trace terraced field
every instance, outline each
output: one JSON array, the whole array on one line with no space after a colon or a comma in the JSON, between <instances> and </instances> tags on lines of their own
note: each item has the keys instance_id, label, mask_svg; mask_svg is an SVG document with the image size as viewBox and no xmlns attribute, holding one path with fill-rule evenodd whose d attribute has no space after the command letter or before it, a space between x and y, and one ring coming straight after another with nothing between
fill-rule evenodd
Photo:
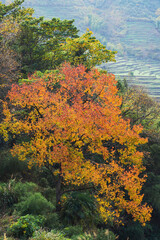
<instances>
[{"instance_id":1,"label":"terraced field","mask_svg":"<svg viewBox=\"0 0 160 240\"><path fill-rule=\"evenodd\" d=\"M154 97L157 101L160 101L160 67L157 61L151 60L140 60L133 58L125 59L122 57L117 57L117 62L115 63L108 63L104 66L102 66L108 70L108 72L114 73L117 79L126 79L129 85L134 85L140 87L147 92L150 96Z\"/></svg>"},{"instance_id":2,"label":"terraced field","mask_svg":"<svg viewBox=\"0 0 160 240\"><path fill-rule=\"evenodd\" d=\"M153 97L160 102L160 58L154 58L153 54L157 54L154 56L160 56L160 34L155 27L153 22L145 22L141 21L137 23L136 21L134 22L128 22L127 27L127 32L124 38L121 39L121 44L126 46L126 47L130 53L125 55L121 57L117 56L116 63L107 63L106 66L102 66L110 72L114 73L118 77L122 79L124 78L128 81L129 85L136 85L142 88L146 91ZM131 52L137 54L137 57L131 55ZM146 53L146 58L145 56Z\"/></svg>"}]
</instances>

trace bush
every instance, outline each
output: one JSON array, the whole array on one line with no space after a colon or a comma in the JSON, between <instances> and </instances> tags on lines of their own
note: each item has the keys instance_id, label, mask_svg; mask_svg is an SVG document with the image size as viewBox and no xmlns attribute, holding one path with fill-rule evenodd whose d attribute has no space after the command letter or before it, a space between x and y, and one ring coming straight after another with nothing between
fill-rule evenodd
<instances>
[{"instance_id":1,"label":"bush","mask_svg":"<svg viewBox=\"0 0 160 240\"><path fill-rule=\"evenodd\" d=\"M20 203L15 204L16 209L20 215L32 214L35 215L42 215L47 213L48 212L53 210L54 208L53 204L46 199L41 193L38 192L31 195L23 201L19 202Z\"/></svg>"},{"instance_id":2,"label":"bush","mask_svg":"<svg viewBox=\"0 0 160 240\"><path fill-rule=\"evenodd\" d=\"M95 240L95 236L93 236L93 235L89 233L90 234L87 233L86 233L76 236L74 236L70 239L75 240Z\"/></svg>"},{"instance_id":3,"label":"bush","mask_svg":"<svg viewBox=\"0 0 160 240\"><path fill-rule=\"evenodd\" d=\"M61 228L61 224L59 220L59 217L57 213L51 213L47 215L45 215L45 219L44 226L50 229L57 229Z\"/></svg>"},{"instance_id":4,"label":"bush","mask_svg":"<svg viewBox=\"0 0 160 240\"><path fill-rule=\"evenodd\" d=\"M28 240L67 240L67 238L65 238L63 234L60 232L55 231L47 232L43 230L38 230L40 231L36 231L33 235L33 237Z\"/></svg>"},{"instance_id":5,"label":"bush","mask_svg":"<svg viewBox=\"0 0 160 240\"><path fill-rule=\"evenodd\" d=\"M17 158L12 156L9 148L1 148L0 151L0 160L1 158L0 165L0 180L6 180L11 178L11 176L16 176L21 177L23 172L26 170L27 166L26 162L19 161Z\"/></svg>"},{"instance_id":6,"label":"bush","mask_svg":"<svg viewBox=\"0 0 160 240\"><path fill-rule=\"evenodd\" d=\"M44 191L42 192L45 197L50 201L54 203L56 203L56 193L55 188L48 187L42 190Z\"/></svg>"},{"instance_id":7,"label":"bush","mask_svg":"<svg viewBox=\"0 0 160 240\"><path fill-rule=\"evenodd\" d=\"M78 226L70 226L63 229L64 235L67 237L71 238L72 236L76 236L82 234L83 233L83 229L82 226L76 225Z\"/></svg>"},{"instance_id":8,"label":"bush","mask_svg":"<svg viewBox=\"0 0 160 240\"><path fill-rule=\"evenodd\" d=\"M121 240L129 238L131 240L143 240L147 239L145 237L144 230L146 229L142 226L141 225L140 223L136 222L134 223L131 224L133 225L126 226L120 229L119 234L120 235L119 238Z\"/></svg>"},{"instance_id":9,"label":"bush","mask_svg":"<svg viewBox=\"0 0 160 240\"><path fill-rule=\"evenodd\" d=\"M44 220L41 216L37 216L37 217L30 215L26 215L21 217L9 227L8 234L13 236L17 238L23 239L27 239L27 238L32 236L33 233L41 227Z\"/></svg>"},{"instance_id":10,"label":"bush","mask_svg":"<svg viewBox=\"0 0 160 240\"><path fill-rule=\"evenodd\" d=\"M8 183L0 183L0 209L1 211L5 211L6 209L11 208L16 202L17 204L17 197L14 190L15 183L15 179L11 179Z\"/></svg>"},{"instance_id":11,"label":"bush","mask_svg":"<svg viewBox=\"0 0 160 240\"><path fill-rule=\"evenodd\" d=\"M96 207L95 200L90 194L86 193L83 193L75 192L67 196L63 203L62 201L62 206L61 217L64 223L67 224L71 225L75 225L79 224L85 226L90 226L94 224L98 214L97 213Z\"/></svg>"},{"instance_id":12,"label":"bush","mask_svg":"<svg viewBox=\"0 0 160 240\"><path fill-rule=\"evenodd\" d=\"M70 239L75 240L115 240L117 239L113 232L109 231L108 229L106 230L100 230L100 228L97 232L87 233L82 234L78 236L72 236L72 238Z\"/></svg>"},{"instance_id":13,"label":"bush","mask_svg":"<svg viewBox=\"0 0 160 240\"><path fill-rule=\"evenodd\" d=\"M14 190L19 202L25 199L31 195L38 191L38 185L34 184L36 183L30 182L21 183L23 182L17 182L14 187Z\"/></svg>"},{"instance_id":14,"label":"bush","mask_svg":"<svg viewBox=\"0 0 160 240\"><path fill-rule=\"evenodd\" d=\"M98 230L96 238L96 240L115 240L116 238L115 234L107 229L108 230L104 229L106 230Z\"/></svg>"}]
</instances>

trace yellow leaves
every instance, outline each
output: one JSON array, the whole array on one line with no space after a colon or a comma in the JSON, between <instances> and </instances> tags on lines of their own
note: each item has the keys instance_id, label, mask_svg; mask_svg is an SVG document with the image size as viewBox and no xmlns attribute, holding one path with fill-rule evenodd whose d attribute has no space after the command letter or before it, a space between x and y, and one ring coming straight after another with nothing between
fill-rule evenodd
<instances>
[{"instance_id":1,"label":"yellow leaves","mask_svg":"<svg viewBox=\"0 0 160 240\"><path fill-rule=\"evenodd\" d=\"M43 78L33 77L34 81L29 84L13 85L8 97L13 108L9 109L6 102L4 106L4 116L6 117L1 125L1 131L6 139L10 132L14 134L24 133L28 135L29 140L13 147L12 154L17 154L20 160L27 160L29 168L34 164L41 166L47 164L53 166L56 164L61 167L53 174L61 174L65 183L80 186L84 184L90 184L95 186L95 192L97 200L99 204L99 210L106 221L109 217L117 219L119 218L123 209L143 223L150 218L151 208L142 205L143 196L140 192L145 181L145 177L139 177L144 169L142 163L143 153L137 151L137 145L145 143L147 141L138 135L142 130L142 126L137 126L131 129L129 121L125 121L122 117L120 108L121 100L117 95L114 76L105 74L101 74L96 70L86 72L84 66L72 67L68 64L64 64L59 71L48 78L47 73ZM144 213L140 218L141 210L141 205L144 209ZM25 112L17 114L19 108ZM58 83L58 88L55 83Z\"/></svg>"},{"instance_id":2,"label":"yellow leaves","mask_svg":"<svg viewBox=\"0 0 160 240\"><path fill-rule=\"evenodd\" d=\"M104 62L113 61L115 61L115 53L117 53L106 49L106 47L99 42L96 38L91 35L94 34L90 31L88 31L80 37L78 38L73 39L69 38L66 39L66 43L62 45L62 50L66 52L66 60L75 65L83 64L89 69Z\"/></svg>"},{"instance_id":3,"label":"yellow leaves","mask_svg":"<svg viewBox=\"0 0 160 240\"><path fill-rule=\"evenodd\" d=\"M7 40L12 40L9 38L13 37L12 38L19 32L19 25L17 21L12 17L11 16L8 18L3 19L3 22L0 23L0 33L3 37L4 38Z\"/></svg>"}]
</instances>

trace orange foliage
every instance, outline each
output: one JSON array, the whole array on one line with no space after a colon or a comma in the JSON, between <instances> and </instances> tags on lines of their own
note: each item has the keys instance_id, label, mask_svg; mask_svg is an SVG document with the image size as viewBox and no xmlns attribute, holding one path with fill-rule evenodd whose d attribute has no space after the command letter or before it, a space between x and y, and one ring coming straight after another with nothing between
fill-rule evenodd
<instances>
[{"instance_id":1,"label":"orange foliage","mask_svg":"<svg viewBox=\"0 0 160 240\"><path fill-rule=\"evenodd\" d=\"M54 73L46 74L41 78L31 77L31 83L19 85L13 85L11 90L8 96L14 108L9 109L5 103L4 108L5 121L1 125L1 130L6 140L10 131L13 135L24 133L30 135L30 140L13 146L12 153L18 156L21 161L27 159L30 167L35 163L40 166L48 164L52 166L59 163L60 169L54 173L62 175L65 184L71 184L79 186L83 184L93 184L95 187L95 193L99 206L99 210L106 221L111 217L119 220L122 210L126 210L127 213L132 215L134 220L138 220L143 224L151 218L152 209L144 204L142 204L143 195L141 195L141 189L146 177L139 177L143 170L142 161L143 154L135 149L139 144L143 144L148 141L138 135L142 130L142 126L136 126L131 129L130 122L123 119L121 115L121 99L117 94L116 82L113 75L101 74L95 69L87 73L84 66L72 67L66 63L60 70ZM96 160L96 156L101 157L101 160ZM23 109L23 116L21 113L18 109Z\"/></svg>"}]
</instances>

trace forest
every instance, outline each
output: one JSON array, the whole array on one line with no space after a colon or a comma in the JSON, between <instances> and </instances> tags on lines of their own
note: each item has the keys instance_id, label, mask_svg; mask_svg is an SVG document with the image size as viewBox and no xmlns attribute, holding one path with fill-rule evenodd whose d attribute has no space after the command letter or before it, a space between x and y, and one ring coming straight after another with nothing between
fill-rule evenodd
<instances>
[{"instance_id":1,"label":"forest","mask_svg":"<svg viewBox=\"0 0 160 240\"><path fill-rule=\"evenodd\" d=\"M0 146L0 240L53 240L155 240L160 239L160 113L159 104L145 92L135 86L129 86L125 78L117 80L115 75L101 68L102 64L107 64L115 61L117 51L108 49L88 28L83 35L74 24L74 20L67 20L54 17L48 20L43 17L36 17L33 9L23 5L24 0L15 0L6 4L0 1ZM97 7L101 2L97 0Z\"/></svg>"}]
</instances>

